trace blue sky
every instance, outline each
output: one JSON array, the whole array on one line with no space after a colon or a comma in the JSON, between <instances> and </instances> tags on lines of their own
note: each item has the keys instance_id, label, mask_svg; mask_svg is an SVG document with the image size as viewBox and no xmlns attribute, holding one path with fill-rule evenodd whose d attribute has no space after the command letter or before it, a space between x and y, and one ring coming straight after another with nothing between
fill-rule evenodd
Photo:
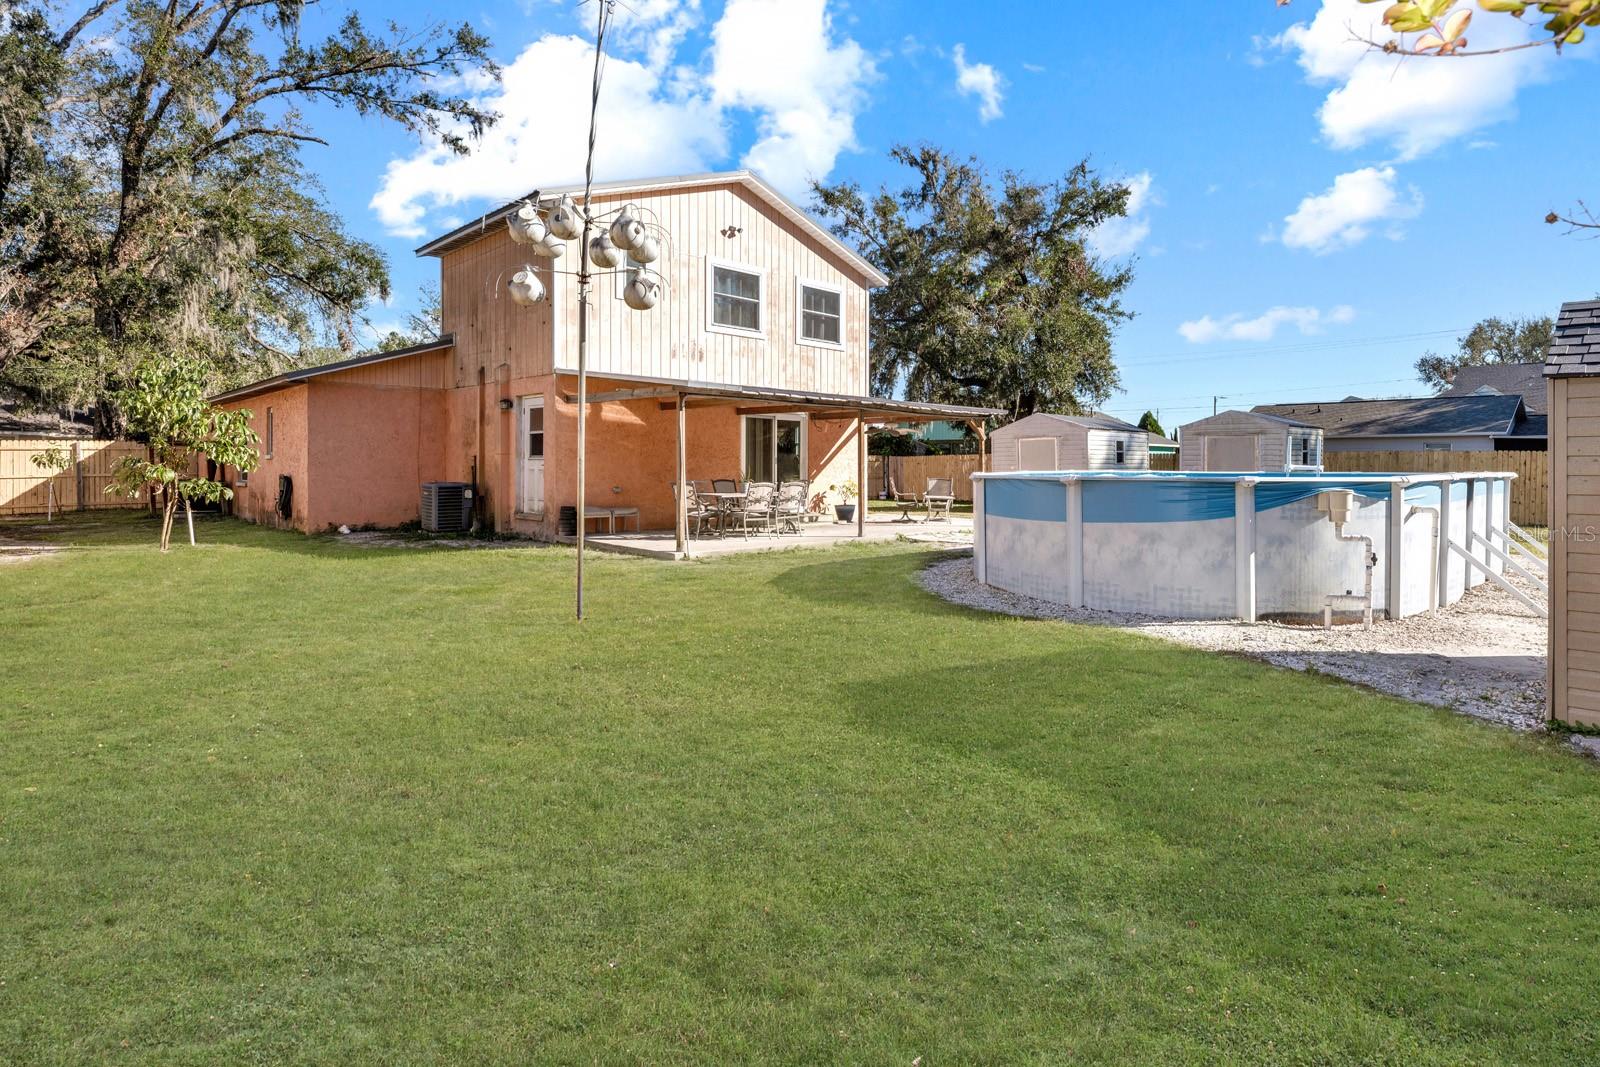
<instances>
[{"instance_id":1,"label":"blue sky","mask_svg":"<svg viewBox=\"0 0 1600 1067\"><path fill-rule=\"evenodd\" d=\"M874 186L900 177L884 156L893 143L927 141L1039 179L1057 176L1086 154L1103 173L1135 184L1134 219L1099 236L1103 253L1134 259L1137 278L1126 300L1138 316L1118 332L1116 351L1124 388L1105 408L1128 418L1154 407L1170 427L1230 405L1421 393L1411 365L1425 349L1444 350L1479 317L1552 314L1560 302L1600 292L1600 246L1542 223L1544 213L1600 194L1593 141L1570 105L1594 94L1600 45L1471 60L1398 60L1369 53L1349 38L1370 26L1383 7L1342 0L1158 5L1135 21L1124 4L988 3L980 11L952 0L630 0L608 61L598 178L607 179L750 165L798 197L808 175ZM341 114L313 116L338 148L307 153L352 230L385 248L394 270L396 302L370 312L378 329L399 319L435 266L411 256L416 243L530 188L576 178L585 134L585 45L593 6L530 0L455 13L488 32L507 75L502 86L471 85L507 117L474 159L456 162L396 130ZM1478 13L1473 46L1511 44L1527 33L1503 17ZM362 12L418 26L438 17L438 7L404 0Z\"/></svg>"}]
</instances>

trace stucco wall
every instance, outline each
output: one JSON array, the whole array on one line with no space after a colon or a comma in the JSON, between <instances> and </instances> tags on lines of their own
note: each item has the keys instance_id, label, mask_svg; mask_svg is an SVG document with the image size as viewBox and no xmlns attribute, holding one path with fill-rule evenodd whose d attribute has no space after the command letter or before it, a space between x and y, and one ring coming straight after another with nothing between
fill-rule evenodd
<instances>
[{"instance_id":1,"label":"stucco wall","mask_svg":"<svg viewBox=\"0 0 1600 1067\"><path fill-rule=\"evenodd\" d=\"M253 413L249 424L259 437L260 464L241 486L232 471L234 493L233 514L248 521L308 530L308 384L295 384L242 400L220 405L226 410L247 410ZM291 520L283 521L276 512L279 475L289 474L293 484ZM267 413L271 409L274 429L272 454L267 455Z\"/></svg>"},{"instance_id":2,"label":"stucco wall","mask_svg":"<svg viewBox=\"0 0 1600 1067\"><path fill-rule=\"evenodd\" d=\"M390 388L340 383L330 378L310 382L309 486L305 529L314 532L343 524L393 526L418 520L421 483L448 478L443 459L444 424L443 393L438 389Z\"/></svg>"}]
</instances>

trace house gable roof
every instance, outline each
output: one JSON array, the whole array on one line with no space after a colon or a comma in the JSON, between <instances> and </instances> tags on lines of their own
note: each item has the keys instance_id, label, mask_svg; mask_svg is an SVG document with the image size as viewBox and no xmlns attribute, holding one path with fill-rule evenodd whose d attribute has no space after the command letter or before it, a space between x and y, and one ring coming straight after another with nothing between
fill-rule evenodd
<instances>
[{"instance_id":1,"label":"house gable roof","mask_svg":"<svg viewBox=\"0 0 1600 1067\"><path fill-rule=\"evenodd\" d=\"M1071 415L1048 412L1036 412L996 430L995 434L999 434L1017 427L1031 429L1041 423L1050 422L1090 429L1141 433L1138 427L1111 416L1096 412L1085 415Z\"/></svg>"},{"instance_id":2,"label":"house gable roof","mask_svg":"<svg viewBox=\"0 0 1600 1067\"><path fill-rule=\"evenodd\" d=\"M609 196L666 192L722 185L739 185L746 188L809 236L830 250L875 288L887 285L889 280L874 266L750 169L688 175L598 183L591 185L591 194ZM480 238L528 197L524 197L506 204L417 248L418 256L437 256ZM531 190L529 197L537 193L541 204L552 203L563 195L582 196L583 185Z\"/></svg>"},{"instance_id":3,"label":"house gable roof","mask_svg":"<svg viewBox=\"0 0 1600 1067\"><path fill-rule=\"evenodd\" d=\"M211 397L211 403L222 403L257 395L320 376L393 360L444 350L453 347L454 335L447 333L435 340L400 349L378 352L330 363L296 369L242 386Z\"/></svg>"},{"instance_id":4,"label":"house gable roof","mask_svg":"<svg viewBox=\"0 0 1600 1067\"><path fill-rule=\"evenodd\" d=\"M1563 303L1559 312L1544 371L1547 376L1562 377L1600 374L1600 300Z\"/></svg>"},{"instance_id":5,"label":"house gable roof","mask_svg":"<svg viewBox=\"0 0 1600 1067\"><path fill-rule=\"evenodd\" d=\"M1195 432L1205 433L1214 427L1223 428L1235 428L1242 422L1253 422L1265 430L1318 429L1315 425L1292 418L1270 413L1258 408L1250 411L1230 410L1197 420L1179 427L1180 434Z\"/></svg>"},{"instance_id":6,"label":"house gable roof","mask_svg":"<svg viewBox=\"0 0 1600 1067\"><path fill-rule=\"evenodd\" d=\"M1253 411L1296 419L1322 428L1329 437L1503 435L1511 434L1523 407L1520 395L1486 395L1468 394L1380 400L1364 400L1257 406Z\"/></svg>"},{"instance_id":7,"label":"house gable roof","mask_svg":"<svg viewBox=\"0 0 1600 1067\"><path fill-rule=\"evenodd\" d=\"M1457 370L1451 386L1440 395L1449 396L1478 394L1487 395L1499 394L1521 396L1529 416L1547 414L1547 392L1544 380L1544 363L1507 363L1462 367Z\"/></svg>"}]
</instances>

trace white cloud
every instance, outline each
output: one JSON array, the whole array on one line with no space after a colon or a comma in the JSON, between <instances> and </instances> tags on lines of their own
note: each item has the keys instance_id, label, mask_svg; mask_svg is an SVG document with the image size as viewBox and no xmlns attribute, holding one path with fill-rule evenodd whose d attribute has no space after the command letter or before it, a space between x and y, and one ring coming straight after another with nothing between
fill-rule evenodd
<instances>
[{"instance_id":1,"label":"white cloud","mask_svg":"<svg viewBox=\"0 0 1600 1067\"><path fill-rule=\"evenodd\" d=\"M1270 341L1281 327L1293 325L1303 336L1321 333L1324 326L1350 323L1355 318L1355 311L1350 305L1338 305L1324 312L1315 307L1276 306L1250 319L1238 313L1215 319L1209 315L1180 324L1178 331L1188 342L1201 344L1222 340L1245 341Z\"/></svg>"},{"instance_id":2,"label":"white cloud","mask_svg":"<svg viewBox=\"0 0 1600 1067\"><path fill-rule=\"evenodd\" d=\"M825 177L842 151L854 147L854 117L866 102L865 86L878 76L872 60L853 39L836 40L824 0L730 0L714 30L710 86L715 105L757 111L758 139L741 161L793 196L803 195L810 179Z\"/></svg>"},{"instance_id":3,"label":"white cloud","mask_svg":"<svg viewBox=\"0 0 1600 1067\"><path fill-rule=\"evenodd\" d=\"M608 39L595 166L606 180L708 170L729 161L729 120L740 112L752 115L758 136L740 160L792 195L803 196L808 179L827 177L840 153L854 147L854 119L867 102L864 86L877 75L871 60L853 40L834 36L824 0L728 0L705 55L682 55L684 42L700 18L699 0L635 0L626 11L619 4L615 36ZM532 42L505 68L498 86L467 80L482 105L502 115L469 156L457 157L436 142L426 142L411 156L391 161L370 206L390 233L411 238L442 228L437 215L462 202L510 199L537 187L581 182L588 131L588 94L593 62L592 44L577 36L548 34ZM693 73L696 66L710 69L709 77Z\"/></svg>"},{"instance_id":4,"label":"white cloud","mask_svg":"<svg viewBox=\"0 0 1600 1067\"><path fill-rule=\"evenodd\" d=\"M1002 115L1004 80L995 68L987 63L967 63L964 45L958 43L953 50L952 55L957 75L957 88L962 95L976 96L979 101L979 119L985 124Z\"/></svg>"},{"instance_id":5,"label":"white cloud","mask_svg":"<svg viewBox=\"0 0 1600 1067\"><path fill-rule=\"evenodd\" d=\"M1286 246L1323 254L1356 244L1365 239L1377 223L1390 223L1390 236L1398 236L1397 222L1417 216L1422 208L1422 194L1412 185L1403 196L1397 185L1397 174L1393 166L1363 168L1337 176L1332 186L1323 193L1305 197L1294 212L1286 218L1281 239Z\"/></svg>"},{"instance_id":6,"label":"white cloud","mask_svg":"<svg viewBox=\"0 0 1600 1067\"><path fill-rule=\"evenodd\" d=\"M1514 115L1516 91L1543 76L1552 50L1539 48L1462 60L1387 55L1368 46L1366 40L1384 41L1393 37L1381 21L1383 8L1353 0L1325 0L1310 24L1297 23L1281 34L1257 44L1258 53L1267 45L1294 52L1309 83L1332 86L1318 112L1323 137L1336 149L1359 148L1375 141L1389 144L1402 160L1416 158L1458 137ZM1467 32L1473 50L1503 47L1528 41L1539 33L1535 20L1524 21L1479 13Z\"/></svg>"},{"instance_id":7,"label":"white cloud","mask_svg":"<svg viewBox=\"0 0 1600 1067\"><path fill-rule=\"evenodd\" d=\"M1090 247L1099 255L1114 257L1131 253L1148 237L1151 227L1147 212L1149 207L1161 203L1159 196L1154 190L1152 175L1147 170L1123 181L1129 190L1125 216L1107 220L1094 229L1089 236Z\"/></svg>"}]
</instances>

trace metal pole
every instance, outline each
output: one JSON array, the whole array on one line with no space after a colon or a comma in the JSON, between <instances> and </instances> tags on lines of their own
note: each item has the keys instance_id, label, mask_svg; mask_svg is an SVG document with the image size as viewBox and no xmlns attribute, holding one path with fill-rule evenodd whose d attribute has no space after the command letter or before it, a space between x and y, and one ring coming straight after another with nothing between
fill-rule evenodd
<instances>
[{"instance_id":1,"label":"metal pole","mask_svg":"<svg viewBox=\"0 0 1600 1067\"><path fill-rule=\"evenodd\" d=\"M586 522L586 454L588 307L590 284L587 253L591 224L590 213L597 112L600 87L604 34L613 0L602 0L597 5L597 29L591 99L591 108L582 209L583 224L578 251L579 322L578 327L578 412L576 474L577 479L576 578L576 618L581 622L584 617L584 561Z\"/></svg>"}]
</instances>

